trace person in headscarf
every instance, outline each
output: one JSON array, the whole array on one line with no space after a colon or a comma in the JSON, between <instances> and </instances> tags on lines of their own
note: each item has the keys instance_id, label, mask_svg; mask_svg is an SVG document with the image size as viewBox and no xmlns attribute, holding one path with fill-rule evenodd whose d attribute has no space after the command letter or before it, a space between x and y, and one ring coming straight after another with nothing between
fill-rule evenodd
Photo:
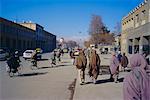
<instances>
[{"instance_id":1,"label":"person in headscarf","mask_svg":"<svg viewBox=\"0 0 150 100\"><path fill-rule=\"evenodd\" d=\"M79 51L79 56L77 56L75 60L76 60L75 63L76 69L77 67L79 80L80 85L83 85L85 81L85 69L87 64L87 60L83 50Z\"/></svg>"},{"instance_id":2,"label":"person in headscarf","mask_svg":"<svg viewBox=\"0 0 150 100\"><path fill-rule=\"evenodd\" d=\"M121 66L123 67L123 71L125 71L126 66L127 68L128 63L128 59L126 55L125 54L124 52L123 55L121 59Z\"/></svg>"},{"instance_id":3,"label":"person in headscarf","mask_svg":"<svg viewBox=\"0 0 150 100\"><path fill-rule=\"evenodd\" d=\"M110 73L111 77L110 75L110 80L116 82L114 83L118 83L119 69L119 62L116 56L115 52L112 52L112 57L110 63Z\"/></svg>"},{"instance_id":4,"label":"person in headscarf","mask_svg":"<svg viewBox=\"0 0 150 100\"><path fill-rule=\"evenodd\" d=\"M89 72L90 78L91 76L94 84L95 84L97 80L97 78L99 74L100 62L101 62L100 59L99 55L95 52L97 51L93 49L91 52L91 56L89 60L90 60L89 63Z\"/></svg>"},{"instance_id":5,"label":"person in headscarf","mask_svg":"<svg viewBox=\"0 0 150 100\"><path fill-rule=\"evenodd\" d=\"M135 54L131 57L130 62L131 67L131 71L125 78L123 84L123 94L124 100L150 100L150 76L148 72L150 72L150 70L149 66L148 66L146 61L142 55L138 54Z\"/></svg>"}]
</instances>

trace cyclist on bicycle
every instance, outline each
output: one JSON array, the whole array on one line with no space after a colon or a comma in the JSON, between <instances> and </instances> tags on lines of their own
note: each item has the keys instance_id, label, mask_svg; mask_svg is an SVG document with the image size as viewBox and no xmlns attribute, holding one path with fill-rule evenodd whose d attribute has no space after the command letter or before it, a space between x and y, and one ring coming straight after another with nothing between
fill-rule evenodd
<instances>
[{"instance_id":1,"label":"cyclist on bicycle","mask_svg":"<svg viewBox=\"0 0 150 100\"><path fill-rule=\"evenodd\" d=\"M55 66L56 64L56 51L54 50L51 57L52 63L51 61L52 68L54 64Z\"/></svg>"},{"instance_id":2,"label":"cyclist on bicycle","mask_svg":"<svg viewBox=\"0 0 150 100\"><path fill-rule=\"evenodd\" d=\"M19 52L17 51L15 51L15 57L19 63L20 61L21 63L21 61L19 57Z\"/></svg>"},{"instance_id":3,"label":"cyclist on bicycle","mask_svg":"<svg viewBox=\"0 0 150 100\"><path fill-rule=\"evenodd\" d=\"M20 65L18 61L17 57L15 57L15 54L11 54L9 58L7 60L7 64L9 68L9 73L12 73L10 72L14 73L18 72L18 68Z\"/></svg>"},{"instance_id":4,"label":"cyclist on bicycle","mask_svg":"<svg viewBox=\"0 0 150 100\"><path fill-rule=\"evenodd\" d=\"M37 59L38 61L37 56L37 50L35 50L35 52L32 56L32 58L33 62L32 60L33 66L35 66L37 67Z\"/></svg>"}]
</instances>

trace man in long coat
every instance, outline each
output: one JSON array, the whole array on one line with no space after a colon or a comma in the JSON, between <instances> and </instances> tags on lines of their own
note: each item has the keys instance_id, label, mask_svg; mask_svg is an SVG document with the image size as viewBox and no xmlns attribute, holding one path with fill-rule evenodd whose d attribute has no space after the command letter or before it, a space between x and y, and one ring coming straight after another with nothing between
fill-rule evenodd
<instances>
[{"instance_id":1,"label":"man in long coat","mask_svg":"<svg viewBox=\"0 0 150 100\"><path fill-rule=\"evenodd\" d=\"M95 52L97 51L93 49L91 52L91 55L89 61L90 59L89 64L89 74L91 78L92 76L93 83L96 83L98 75L99 75L100 61L101 63L99 55Z\"/></svg>"},{"instance_id":2,"label":"man in long coat","mask_svg":"<svg viewBox=\"0 0 150 100\"><path fill-rule=\"evenodd\" d=\"M79 52L79 56L76 57L75 62L76 67L78 71L79 82L81 84L79 85L83 85L85 81L85 69L87 64L87 60L83 50L82 50Z\"/></svg>"},{"instance_id":3,"label":"man in long coat","mask_svg":"<svg viewBox=\"0 0 150 100\"><path fill-rule=\"evenodd\" d=\"M121 66L123 67L123 71L125 71L126 66L127 68L128 63L128 59L126 55L125 54L124 52L123 55L121 59Z\"/></svg>"}]
</instances>

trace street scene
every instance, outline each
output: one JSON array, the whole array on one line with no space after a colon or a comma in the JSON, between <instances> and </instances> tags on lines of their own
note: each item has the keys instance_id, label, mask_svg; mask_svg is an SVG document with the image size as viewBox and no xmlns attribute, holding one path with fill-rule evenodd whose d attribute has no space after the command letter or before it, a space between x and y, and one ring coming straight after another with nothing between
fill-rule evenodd
<instances>
[{"instance_id":1,"label":"street scene","mask_svg":"<svg viewBox=\"0 0 150 100\"><path fill-rule=\"evenodd\" d=\"M150 0L74 0L12 0L1 0L0 15L0 100L150 100Z\"/></svg>"},{"instance_id":2,"label":"street scene","mask_svg":"<svg viewBox=\"0 0 150 100\"><path fill-rule=\"evenodd\" d=\"M44 54L43 57L43 59L47 59L38 62L38 67L40 68L32 70L30 66L31 66L31 62L30 61L26 61L23 59L21 59L23 67L21 69L21 73L22 74L18 75L17 74L11 78L9 76L7 72L6 74L6 67L5 69L6 63L7 62L1 62L1 93L1 100L69 100L70 96L71 93L69 89L68 90L70 84L73 82L76 77L76 74L75 67L72 66L70 62L70 58L69 60L66 54L63 58L63 62L65 63L61 63L57 65L54 67L50 66L50 62L49 57L52 55L48 54Z\"/></svg>"},{"instance_id":3,"label":"street scene","mask_svg":"<svg viewBox=\"0 0 150 100\"><path fill-rule=\"evenodd\" d=\"M65 54L62 58L62 63L58 63L56 66L52 67L50 63L51 62L50 58L51 54L47 53L42 55L44 60L39 61L38 64L38 69L31 69L31 63L30 61L26 61L22 58L20 58L21 60L21 64L23 65L20 71L21 73L20 75L16 74L12 77L10 79L10 77L6 71L6 61L1 61L1 70L0 68L1 74L1 99L4 100L86 100L90 100L94 97L94 100L107 100L113 98L115 99L113 100L121 100L122 96L122 84L123 78L126 74L126 72L121 72L119 78L120 83L115 84L115 83L109 81L109 74L108 69L103 69L103 74L105 75L100 75L97 80L98 80L98 84L94 85L90 79L87 72L88 70L87 68L86 73L86 77L85 82L87 83L83 86L80 86L79 81L77 78L77 71L76 67L72 64L69 54ZM106 65L108 59L110 59L110 55L102 55L103 64ZM71 84L73 83L75 82L73 90L68 89L72 87ZM74 96L72 98L72 91L74 92ZM111 95L112 90L113 94ZM85 92L82 91L87 91Z\"/></svg>"}]
</instances>

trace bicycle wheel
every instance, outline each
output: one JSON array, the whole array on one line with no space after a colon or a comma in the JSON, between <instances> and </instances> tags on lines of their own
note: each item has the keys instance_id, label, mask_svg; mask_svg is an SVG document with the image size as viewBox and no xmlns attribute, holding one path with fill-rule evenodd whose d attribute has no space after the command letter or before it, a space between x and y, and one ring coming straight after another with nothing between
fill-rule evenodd
<instances>
[{"instance_id":1,"label":"bicycle wheel","mask_svg":"<svg viewBox=\"0 0 150 100\"><path fill-rule=\"evenodd\" d=\"M11 71L7 73L9 74L8 75L11 77L15 76L13 75L15 74Z\"/></svg>"},{"instance_id":2,"label":"bicycle wheel","mask_svg":"<svg viewBox=\"0 0 150 100\"><path fill-rule=\"evenodd\" d=\"M30 68L33 70L38 69L37 64L31 64Z\"/></svg>"},{"instance_id":3,"label":"bicycle wheel","mask_svg":"<svg viewBox=\"0 0 150 100\"><path fill-rule=\"evenodd\" d=\"M19 70L17 71L19 76L20 75L22 74L22 70L23 66L21 63L20 65L17 69Z\"/></svg>"}]
</instances>

